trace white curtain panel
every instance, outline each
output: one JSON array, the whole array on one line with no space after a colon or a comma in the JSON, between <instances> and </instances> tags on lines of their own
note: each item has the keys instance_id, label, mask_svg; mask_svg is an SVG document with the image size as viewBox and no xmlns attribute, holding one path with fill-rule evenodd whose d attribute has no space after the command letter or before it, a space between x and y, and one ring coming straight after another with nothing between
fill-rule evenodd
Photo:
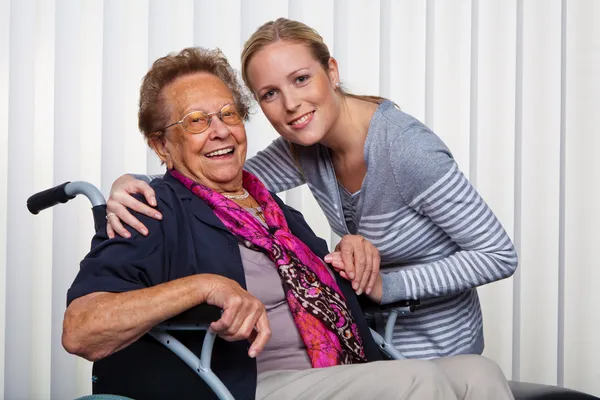
<instances>
[{"instance_id":1,"label":"white curtain panel","mask_svg":"<svg viewBox=\"0 0 600 400\"><path fill-rule=\"evenodd\" d=\"M61 346L61 328L67 290L77 272L79 260L88 252L94 225L87 200L80 198L32 217L25 207L26 199L35 192L69 180L85 180L98 185L106 196L114 179L126 172L161 173L161 166L137 130L137 103L141 78L156 58L191 45L221 48L237 69L244 40L262 23L282 16L303 21L319 31L340 63L341 79L353 93L382 95L395 101L402 109L425 122L448 144L460 165L501 220L519 249L520 267L514 277L479 289L483 306L487 356L499 363L509 379L563 385L600 395L600 312L600 263L598 255L600 216L600 156L600 1L594 0L194 0L0 0L0 299L0 397L8 399L67 399L91 393L91 363L67 354ZM337 240L307 188L303 187L282 194L290 204L301 210L317 233L334 246ZM258 107L248 126L249 157L278 137Z\"/></svg>"}]
</instances>

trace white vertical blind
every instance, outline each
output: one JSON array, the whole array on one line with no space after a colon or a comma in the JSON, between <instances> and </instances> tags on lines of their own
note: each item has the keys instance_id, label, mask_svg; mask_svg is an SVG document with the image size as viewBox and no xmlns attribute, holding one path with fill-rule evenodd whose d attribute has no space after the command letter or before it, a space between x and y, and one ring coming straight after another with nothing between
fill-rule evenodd
<instances>
[{"instance_id":1,"label":"white vertical blind","mask_svg":"<svg viewBox=\"0 0 600 400\"><path fill-rule=\"evenodd\" d=\"M112 183L123 171L146 170L146 146L142 136L136 132L140 80L148 69L149 8L147 0L132 0L125 2L117 0L104 1L102 73L102 190L107 191ZM159 29L158 25L151 29Z\"/></svg>"},{"instance_id":2,"label":"white vertical blind","mask_svg":"<svg viewBox=\"0 0 600 400\"><path fill-rule=\"evenodd\" d=\"M600 262L598 258L600 215L596 208L600 202L600 159L597 152L600 147L600 114L598 110L600 102L600 28L598 21L600 14L600 3L593 0L581 0L574 2L569 1L566 13L566 91L563 95L566 102L565 109L565 248L564 271L565 276L564 373L564 385L579 387L600 395L598 359L600 354L600 313L596 310L600 300L598 285L600 281Z\"/></svg>"},{"instance_id":3,"label":"white vertical blind","mask_svg":"<svg viewBox=\"0 0 600 400\"><path fill-rule=\"evenodd\" d=\"M521 342L520 365L521 379L546 383L555 383L557 374L557 331L559 222L561 93L561 0L537 0L523 2L522 102L520 143L521 149L521 177L520 198L522 207L520 255L522 264L529 266L520 270L522 297L521 305L521 321L519 334ZM545 364L539 364L535 359L538 354L544 354ZM544 285L540 284L540 276Z\"/></svg>"},{"instance_id":4,"label":"white vertical blind","mask_svg":"<svg viewBox=\"0 0 600 400\"><path fill-rule=\"evenodd\" d=\"M10 2L7 0L0 0L0 119L0 172L0 216L0 333L0 394L4 385L5 354L6 324L6 282L7 240L6 236L8 227L7 223L8 199L7 173L8 165L8 117L9 93L8 89L9 77L9 40Z\"/></svg>"},{"instance_id":5,"label":"white vertical blind","mask_svg":"<svg viewBox=\"0 0 600 400\"><path fill-rule=\"evenodd\" d=\"M161 173L163 168L136 128L140 81L155 58L191 45L221 48L236 69L240 66L239 54L246 39L264 22L283 16L304 21L319 31L340 63L341 81L352 93L382 95L395 101L403 110L428 123L449 146L464 173L471 179L517 244L521 263L516 277L480 288L487 354L501 366L510 379L565 385L599 395L600 315L593 309L599 302L600 263L595 249L599 241L600 163L596 155L600 141L600 33L600 3L595 0L378 0L259 0L253 1L169 0L0 0L0 286L0 398L67 399L90 393L90 363L65 353L60 340L67 291L89 246L93 228L88 201L80 198L32 217L25 208L25 199L35 192L68 180L86 180L98 185L107 196L112 181L125 172ZM333 246L337 241L307 187L283 193L289 204L301 210L314 230ZM248 127L249 157L278 137L257 106Z\"/></svg>"},{"instance_id":6,"label":"white vertical blind","mask_svg":"<svg viewBox=\"0 0 600 400\"><path fill-rule=\"evenodd\" d=\"M461 0L452 0L433 3L435 8L433 24L434 28L431 46L433 50L432 68L431 117L429 125L444 141L451 150L459 166L466 174L469 170L470 144L470 84L471 44L471 3Z\"/></svg>"},{"instance_id":7,"label":"white vertical blind","mask_svg":"<svg viewBox=\"0 0 600 400\"><path fill-rule=\"evenodd\" d=\"M425 117L425 87L426 15L426 2L422 1L402 0L381 0L380 70L380 95L391 99L404 111L423 121Z\"/></svg>"},{"instance_id":8,"label":"white vertical blind","mask_svg":"<svg viewBox=\"0 0 600 400\"><path fill-rule=\"evenodd\" d=\"M55 56L54 135L54 184L74 180L85 180L100 185L101 180L102 114L102 88L103 2L99 0L83 2L75 0L59 0L56 9ZM62 322L59 316L64 312L66 301L66 292L78 271L78 262L89 248L90 236L93 232L93 224L89 217L89 205L86 199L77 199L67 207L56 207L53 211L52 247L53 251L52 263L46 266L52 270L51 376L50 398L66 398L89 393L91 363L68 355L61 346Z\"/></svg>"},{"instance_id":9,"label":"white vertical blind","mask_svg":"<svg viewBox=\"0 0 600 400\"><path fill-rule=\"evenodd\" d=\"M194 14L195 9L201 10L207 8L200 4L195 7L193 0L179 0L175 8L170 0L156 0L149 3L148 44L148 68L157 59L171 52L194 45L194 29L204 36L202 28L208 28L208 32L218 27L213 23L218 19L203 13ZM164 171L159 159L151 148L147 147L147 169L149 174L160 174ZM196 15L203 17L198 22L194 24ZM201 44L205 46L215 47L217 44ZM215 5L227 4L224 2L219 2ZM136 80L140 82L140 78Z\"/></svg>"},{"instance_id":10,"label":"white vertical blind","mask_svg":"<svg viewBox=\"0 0 600 400\"><path fill-rule=\"evenodd\" d=\"M477 114L477 127L472 127L477 142L476 159L471 161L471 179L510 235L514 236L513 225L514 200L515 94L518 89L515 78L517 15L516 2L486 1L479 1L477 18L479 31L473 33L478 35L477 62L478 67L477 94L478 102L471 111ZM484 287L479 291L484 313L484 332L487 344L485 354L496 361L510 377L512 373L513 295L512 279Z\"/></svg>"}]
</instances>

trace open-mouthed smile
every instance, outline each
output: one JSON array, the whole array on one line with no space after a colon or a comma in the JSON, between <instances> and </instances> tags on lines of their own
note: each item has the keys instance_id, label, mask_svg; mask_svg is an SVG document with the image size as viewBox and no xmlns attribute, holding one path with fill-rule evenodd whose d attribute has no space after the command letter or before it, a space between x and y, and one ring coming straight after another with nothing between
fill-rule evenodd
<instances>
[{"instance_id":1,"label":"open-mouthed smile","mask_svg":"<svg viewBox=\"0 0 600 400\"><path fill-rule=\"evenodd\" d=\"M219 159L226 158L229 156L233 155L234 151L234 147L227 147L225 148L213 151L209 153L205 154L205 157L213 159Z\"/></svg>"},{"instance_id":2,"label":"open-mouthed smile","mask_svg":"<svg viewBox=\"0 0 600 400\"><path fill-rule=\"evenodd\" d=\"M296 129L300 129L303 128L311 122L313 118L315 111L310 111L312 112L307 113L296 119L289 122L290 123L287 124Z\"/></svg>"}]
</instances>

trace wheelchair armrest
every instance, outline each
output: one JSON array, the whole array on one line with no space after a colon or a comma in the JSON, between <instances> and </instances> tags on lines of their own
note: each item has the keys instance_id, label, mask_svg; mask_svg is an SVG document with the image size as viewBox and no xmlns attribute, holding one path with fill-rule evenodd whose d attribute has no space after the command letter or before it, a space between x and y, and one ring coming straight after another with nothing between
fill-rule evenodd
<instances>
[{"instance_id":1,"label":"wheelchair armrest","mask_svg":"<svg viewBox=\"0 0 600 400\"><path fill-rule=\"evenodd\" d=\"M170 350L191 368L213 391L219 399L226 400L235 400L228 389L219 378L214 373L211 369L211 363L213 347L216 339L216 333L212 332L208 329L211 323L220 319L222 312L220 308L206 304L202 304L183 312L169 319L158 325L149 331L149 335ZM206 331L203 342L200 358L175 337L169 331Z\"/></svg>"},{"instance_id":2,"label":"wheelchair armrest","mask_svg":"<svg viewBox=\"0 0 600 400\"><path fill-rule=\"evenodd\" d=\"M384 305L379 305L379 311L383 312L390 311L394 309L403 308L407 308L409 311L414 312L420 304L420 300L414 300L410 299L412 300L402 300L397 302L391 303Z\"/></svg>"},{"instance_id":3,"label":"wheelchair armrest","mask_svg":"<svg viewBox=\"0 0 600 400\"><path fill-rule=\"evenodd\" d=\"M220 319L222 312L222 310L218 307L206 304L200 304L181 313L167 320L160 324L163 327L167 327L170 325L207 325Z\"/></svg>"},{"instance_id":4,"label":"wheelchair armrest","mask_svg":"<svg viewBox=\"0 0 600 400\"><path fill-rule=\"evenodd\" d=\"M383 349L387 347L393 350L392 340L393 332L398 315L408 314L415 311L420 303L420 300L404 300L384 305L378 304L373 302L365 296L359 296L359 303L367 321L367 323L373 330L376 328L375 315L385 312L389 312L389 316L384 329L383 336L378 344ZM395 359L401 359L405 358L398 352L394 351L394 354L384 350L386 353Z\"/></svg>"},{"instance_id":5,"label":"wheelchair armrest","mask_svg":"<svg viewBox=\"0 0 600 400\"><path fill-rule=\"evenodd\" d=\"M372 314L391 311L395 309L400 309L412 312L414 312L420 304L420 300L403 300L383 305L373 302L365 296L359 296L359 303L362 309L365 314Z\"/></svg>"}]
</instances>

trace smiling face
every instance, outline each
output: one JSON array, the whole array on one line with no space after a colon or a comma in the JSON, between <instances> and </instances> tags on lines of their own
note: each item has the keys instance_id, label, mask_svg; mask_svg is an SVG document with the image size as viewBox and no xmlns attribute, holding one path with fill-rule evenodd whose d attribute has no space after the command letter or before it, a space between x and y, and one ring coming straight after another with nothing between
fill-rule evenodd
<instances>
[{"instance_id":1,"label":"smiling face","mask_svg":"<svg viewBox=\"0 0 600 400\"><path fill-rule=\"evenodd\" d=\"M221 121L217 115L213 115L208 129L201 133L194 134L187 131L179 124L167 129L164 139L151 142L152 147L168 168L174 168L185 176L218 192L233 192L242 188L242 169L246 158L247 144L244 124L228 125ZM218 112L226 105L234 102L232 93L225 83L214 75L202 72L179 77L162 90L163 99L171 114L169 124L180 120L191 111Z\"/></svg>"},{"instance_id":2,"label":"smiling face","mask_svg":"<svg viewBox=\"0 0 600 400\"><path fill-rule=\"evenodd\" d=\"M306 146L314 144L322 140L334 124L340 113L341 96L337 94L335 89L339 79L337 64L334 59L330 59L327 70L314 58L308 47L304 44L281 40L266 46L253 55L247 65L249 84L265 115L278 133L291 142Z\"/></svg>"}]
</instances>

